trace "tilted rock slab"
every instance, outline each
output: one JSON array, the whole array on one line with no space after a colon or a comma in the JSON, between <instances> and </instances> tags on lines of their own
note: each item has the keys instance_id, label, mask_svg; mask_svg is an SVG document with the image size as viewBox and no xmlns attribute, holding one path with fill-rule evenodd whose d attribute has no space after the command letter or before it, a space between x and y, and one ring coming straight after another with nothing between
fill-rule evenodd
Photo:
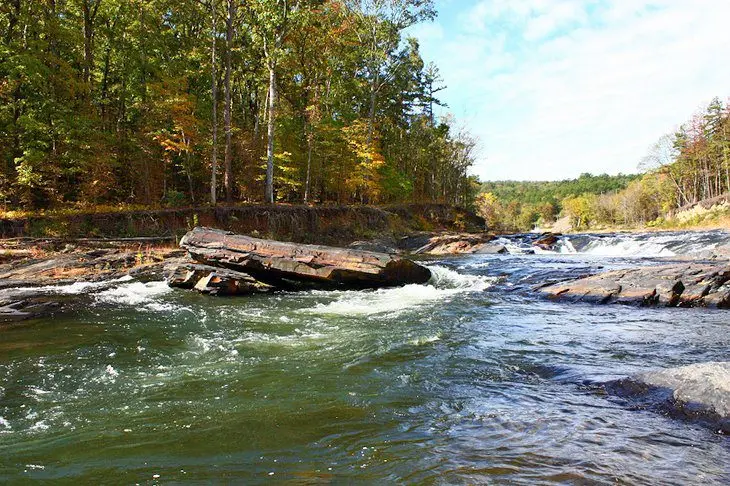
<instances>
[{"instance_id":1,"label":"tilted rock slab","mask_svg":"<svg viewBox=\"0 0 730 486\"><path fill-rule=\"evenodd\" d=\"M612 271L588 277L541 287L537 290L551 298L569 300L575 302L585 302L605 304L610 303L690 307L700 306L722 308L730 308L730 262L719 262L714 264L689 263L655 266Z\"/></svg>"},{"instance_id":2,"label":"tilted rock slab","mask_svg":"<svg viewBox=\"0 0 730 486\"><path fill-rule=\"evenodd\" d=\"M431 277L430 270L409 260L389 254L324 246L300 244L259 239L210 228L197 227L185 235L179 245L187 250L194 260L216 267L221 267L248 274L255 279L278 287L283 281L307 282L319 285L359 288L373 288L426 283Z\"/></svg>"}]
</instances>

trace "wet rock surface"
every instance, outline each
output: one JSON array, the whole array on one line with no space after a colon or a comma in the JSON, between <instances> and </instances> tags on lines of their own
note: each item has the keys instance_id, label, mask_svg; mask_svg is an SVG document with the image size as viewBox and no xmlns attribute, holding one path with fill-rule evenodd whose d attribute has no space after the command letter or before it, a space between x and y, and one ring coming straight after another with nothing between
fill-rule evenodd
<instances>
[{"instance_id":1,"label":"wet rock surface","mask_svg":"<svg viewBox=\"0 0 730 486\"><path fill-rule=\"evenodd\" d=\"M168 266L166 270L166 279L169 286L177 288L194 289L204 294L217 295L246 295L256 293L263 293L272 291L274 287L259 281L246 273L204 265L189 263L184 263L176 265Z\"/></svg>"},{"instance_id":2,"label":"wet rock surface","mask_svg":"<svg viewBox=\"0 0 730 486\"><path fill-rule=\"evenodd\" d=\"M104 248L90 249L67 244L60 251L19 249L12 252L13 257L0 265L0 323L15 322L72 310L79 299L66 295L59 295L48 291L47 287L73 284L77 282L99 282L110 281L129 275L141 281L159 279L161 278L164 265L182 258L186 254L183 250L171 248L148 250L131 250L127 248Z\"/></svg>"},{"instance_id":3,"label":"wet rock surface","mask_svg":"<svg viewBox=\"0 0 730 486\"><path fill-rule=\"evenodd\" d=\"M673 264L617 270L541 287L536 290L553 299L604 304L614 303L634 305L653 305L666 306L730 308L730 262L720 262L711 264L695 263Z\"/></svg>"},{"instance_id":4,"label":"wet rock surface","mask_svg":"<svg viewBox=\"0 0 730 486\"><path fill-rule=\"evenodd\" d=\"M730 362L709 362L643 373L627 378L606 383L601 387L609 394L627 399L631 405L638 408L653 409L673 417L698 421L722 433L730 433Z\"/></svg>"},{"instance_id":5,"label":"wet rock surface","mask_svg":"<svg viewBox=\"0 0 730 486\"><path fill-rule=\"evenodd\" d=\"M193 260L203 264L244 273L273 286L286 286L288 281L316 283L323 286L353 288L374 288L426 283L432 275L428 269L410 260L391 254L316 245L308 245L259 239L214 229L198 227L187 233L179 245L188 251Z\"/></svg>"}]
</instances>

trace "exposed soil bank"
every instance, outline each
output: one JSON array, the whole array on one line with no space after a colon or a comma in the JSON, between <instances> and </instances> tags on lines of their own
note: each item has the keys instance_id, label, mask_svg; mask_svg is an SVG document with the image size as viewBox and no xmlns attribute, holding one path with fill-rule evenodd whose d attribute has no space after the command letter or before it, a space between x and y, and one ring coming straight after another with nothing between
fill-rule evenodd
<instances>
[{"instance_id":1,"label":"exposed soil bank","mask_svg":"<svg viewBox=\"0 0 730 486\"><path fill-rule=\"evenodd\" d=\"M208 207L62 215L30 217L0 220L0 238L34 237L81 238L93 237L108 238L131 237L180 237L194 226L208 226L245 234L302 243L345 244L357 239L366 239L378 236L398 236L417 231L478 231L484 228L483 220L465 209L443 204L409 204L376 207L359 206L251 205L224 207Z\"/></svg>"}]
</instances>

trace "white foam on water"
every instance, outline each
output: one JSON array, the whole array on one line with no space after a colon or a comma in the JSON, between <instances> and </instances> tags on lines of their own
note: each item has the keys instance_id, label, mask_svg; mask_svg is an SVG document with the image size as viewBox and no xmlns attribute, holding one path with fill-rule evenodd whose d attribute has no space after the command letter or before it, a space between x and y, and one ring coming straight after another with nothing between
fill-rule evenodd
<instances>
[{"instance_id":1,"label":"white foam on water","mask_svg":"<svg viewBox=\"0 0 730 486\"><path fill-rule=\"evenodd\" d=\"M583 234L561 236L551 248L542 248L535 245L532 239L526 239L518 235L512 238L502 237L495 241L505 246L511 254L518 255L532 253L540 255L573 254L587 255L599 257L617 257L640 258L673 257L679 255L691 255L713 250L724 244L730 239L730 235L723 232L712 232L682 233L673 232L669 233L653 233L598 235Z\"/></svg>"},{"instance_id":2,"label":"white foam on water","mask_svg":"<svg viewBox=\"0 0 730 486\"><path fill-rule=\"evenodd\" d=\"M621 257L667 257L676 256L676 253L667 248L661 241L645 241L627 240L611 239L607 241L599 240L588 244L580 253L596 256Z\"/></svg>"},{"instance_id":3,"label":"white foam on water","mask_svg":"<svg viewBox=\"0 0 730 486\"><path fill-rule=\"evenodd\" d=\"M30 427L29 428L30 431L44 431L49 429L51 427L44 420L40 420Z\"/></svg>"},{"instance_id":4,"label":"white foam on water","mask_svg":"<svg viewBox=\"0 0 730 486\"><path fill-rule=\"evenodd\" d=\"M539 255L562 254L575 254L579 253L575 248L570 240L566 238L562 238L556 243L555 250L550 250L542 248L538 246L532 246L534 253Z\"/></svg>"},{"instance_id":5,"label":"white foam on water","mask_svg":"<svg viewBox=\"0 0 730 486\"><path fill-rule=\"evenodd\" d=\"M12 428L8 420L7 421L4 417L0 416L0 427L2 427L6 429L7 430L11 430Z\"/></svg>"},{"instance_id":6,"label":"white foam on water","mask_svg":"<svg viewBox=\"0 0 730 486\"><path fill-rule=\"evenodd\" d=\"M107 365L105 369L105 373L109 376L113 378L119 376L119 372L112 367L111 365Z\"/></svg>"},{"instance_id":7,"label":"white foam on water","mask_svg":"<svg viewBox=\"0 0 730 486\"><path fill-rule=\"evenodd\" d=\"M507 238L501 237L494 240L494 243L502 245L506 248L509 254L517 255L526 254L532 253L535 249L531 247L524 247Z\"/></svg>"},{"instance_id":8,"label":"white foam on water","mask_svg":"<svg viewBox=\"0 0 730 486\"><path fill-rule=\"evenodd\" d=\"M411 284L401 287L382 289L371 291L349 291L341 292L339 297L336 301L326 304L319 304L311 308L300 311L305 313L314 314L358 316L368 316L382 314L397 315L409 309L430 303L439 301L457 294L482 291L489 287L496 279L482 276L465 275L441 266L427 266L431 270L432 276L428 283L424 285Z\"/></svg>"},{"instance_id":9,"label":"white foam on water","mask_svg":"<svg viewBox=\"0 0 730 486\"><path fill-rule=\"evenodd\" d=\"M52 285L37 287L25 287L17 288L18 291L27 291L40 292L52 294L75 295L87 293L96 289L107 287L116 283L126 282L131 280L134 278L128 275L116 279L96 282L81 281L65 285Z\"/></svg>"},{"instance_id":10,"label":"white foam on water","mask_svg":"<svg viewBox=\"0 0 730 486\"><path fill-rule=\"evenodd\" d=\"M420 337L412 340L409 343L415 346L422 346L437 342L441 340L441 334L436 334L436 335L424 337Z\"/></svg>"},{"instance_id":11,"label":"white foam on water","mask_svg":"<svg viewBox=\"0 0 730 486\"><path fill-rule=\"evenodd\" d=\"M153 308L157 298L162 296L171 292L173 290L163 281L145 283L139 282L134 282L122 285L100 292L94 296L100 302L136 306L153 303ZM168 310L165 306L163 310Z\"/></svg>"},{"instance_id":12,"label":"white foam on water","mask_svg":"<svg viewBox=\"0 0 730 486\"><path fill-rule=\"evenodd\" d=\"M42 389L38 387L33 386L29 386L28 388L28 392L36 397L44 395L50 394L53 392L46 390Z\"/></svg>"}]
</instances>

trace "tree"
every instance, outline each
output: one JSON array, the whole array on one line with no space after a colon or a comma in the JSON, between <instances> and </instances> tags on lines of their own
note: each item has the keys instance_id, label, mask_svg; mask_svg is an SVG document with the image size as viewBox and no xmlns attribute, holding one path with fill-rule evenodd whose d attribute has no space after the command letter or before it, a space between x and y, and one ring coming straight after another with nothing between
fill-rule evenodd
<instances>
[{"instance_id":1,"label":"tree","mask_svg":"<svg viewBox=\"0 0 730 486\"><path fill-rule=\"evenodd\" d=\"M250 24L255 32L263 52L268 73L268 91L267 158L265 188L265 202L274 203L273 173L274 169L274 146L277 98L277 67L286 34L290 26L291 16L299 6L297 0L255 0L246 3Z\"/></svg>"}]
</instances>

